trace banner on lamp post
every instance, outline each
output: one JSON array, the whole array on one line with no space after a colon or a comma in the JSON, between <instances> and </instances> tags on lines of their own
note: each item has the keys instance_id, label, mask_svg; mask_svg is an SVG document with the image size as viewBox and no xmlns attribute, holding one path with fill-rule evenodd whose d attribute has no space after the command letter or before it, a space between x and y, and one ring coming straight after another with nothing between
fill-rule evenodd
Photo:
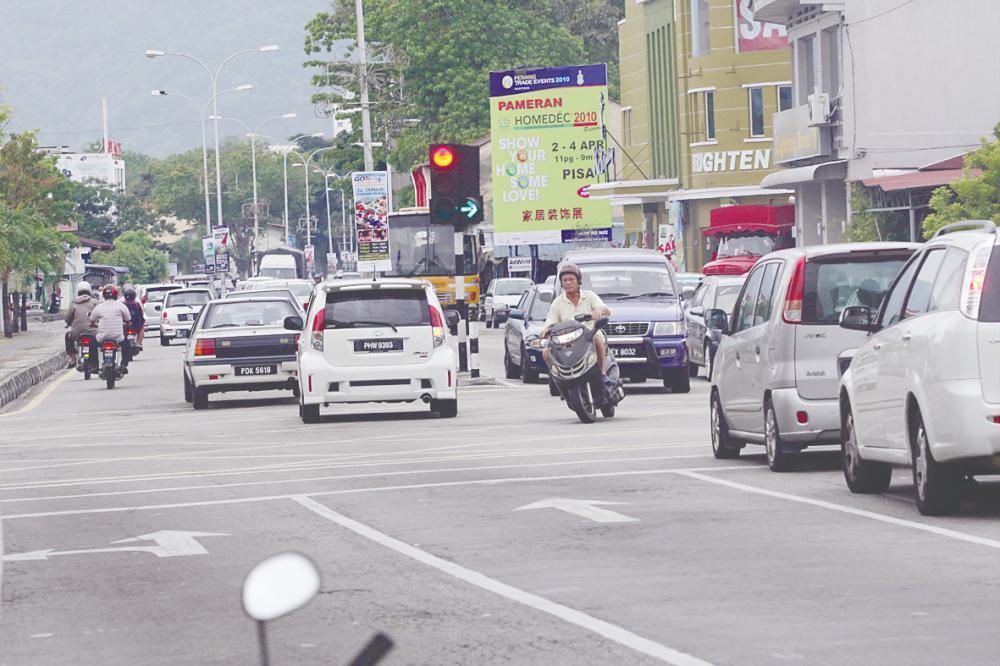
<instances>
[{"instance_id":1,"label":"banner on lamp post","mask_svg":"<svg viewBox=\"0 0 1000 666\"><path fill-rule=\"evenodd\" d=\"M354 212L358 249L357 266L359 271L390 271L388 216L389 210L389 180L387 171L378 172L356 172L352 174L352 183L354 202Z\"/></svg>"}]
</instances>

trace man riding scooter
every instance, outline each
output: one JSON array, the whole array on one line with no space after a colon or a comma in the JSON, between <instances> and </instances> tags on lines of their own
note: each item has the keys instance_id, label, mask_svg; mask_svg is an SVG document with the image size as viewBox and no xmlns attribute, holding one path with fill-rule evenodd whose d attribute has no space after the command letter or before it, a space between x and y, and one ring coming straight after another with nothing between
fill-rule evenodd
<instances>
[{"instance_id":1,"label":"man riding scooter","mask_svg":"<svg viewBox=\"0 0 1000 666\"><path fill-rule=\"evenodd\" d=\"M582 272L576 265L568 263L560 267L558 278L564 292L553 300L545 321L545 326L541 334L543 338L547 337L550 329L556 324L571 321L578 315L590 314L594 320L585 325L592 330L596 320L602 317L610 317L610 311L602 300L595 292L582 289ZM606 370L607 341L602 330L593 338L598 356L598 365L603 376ZM543 350L543 357L547 365L551 366L552 360L548 347Z\"/></svg>"},{"instance_id":2,"label":"man riding scooter","mask_svg":"<svg viewBox=\"0 0 1000 666\"><path fill-rule=\"evenodd\" d=\"M77 295L72 302L64 319L65 323L71 329L66 333L65 347L70 359L69 368L74 368L77 364L76 342L83 334L88 333L92 335L91 358L96 358L96 338L97 330L90 320L90 316L98 303L92 295L92 287L88 282L84 281L77 285Z\"/></svg>"},{"instance_id":3,"label":"man riding scooter","mask_svg":"<svg viewBox=\"0 0 1000 666\"><path fill-rule=\"evenodd\" d=\"M145 330L145 317L142 305L136 299L136 292L134 288L130 287L126 287L123 291L124 303L129 311L131 319L131 328L136 331L136 344L139 351L143 350L143 345Z\"/></svg>"},{"instance_id":4,"label":"man riding scooter","mask_svg":"<svg viewBox=\"0 0 1000 666\"><path fill-rule=\"evenodd\" d=\"M109 340L115 341L121 349L122 359L121 365L123 374L127 374L127 367L131 357L129 346L122 344L125 340L125 330L131 321L131 316L127 307L118 300L119 293L117 287L109 284L103 288L102 293L104 301L94 309L90 315L90 321L97 326L97 338L99 343Z\"/></svg>"}]
</instances>

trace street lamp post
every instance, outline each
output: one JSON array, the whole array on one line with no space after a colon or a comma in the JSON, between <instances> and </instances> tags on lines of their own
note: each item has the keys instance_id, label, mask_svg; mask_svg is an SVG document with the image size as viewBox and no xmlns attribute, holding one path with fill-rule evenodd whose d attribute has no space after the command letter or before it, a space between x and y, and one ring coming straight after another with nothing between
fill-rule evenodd
<instances>
[{"instance_id":1,"label":"street lamp post","mask_svg":"<svg viewBox=\"0 0 1000 666\"><path fill-rule=\"evenodd\" d=\"M327 146L315 150L310 153L307 158L298 153L299 157L303 160L302 164L305 176L306 218L307 245L311 244L311 227L310 204L310 199L309 164L314 157L318 154L325 151L332 150L335 146Z\"/></svg>"}]
</instances>

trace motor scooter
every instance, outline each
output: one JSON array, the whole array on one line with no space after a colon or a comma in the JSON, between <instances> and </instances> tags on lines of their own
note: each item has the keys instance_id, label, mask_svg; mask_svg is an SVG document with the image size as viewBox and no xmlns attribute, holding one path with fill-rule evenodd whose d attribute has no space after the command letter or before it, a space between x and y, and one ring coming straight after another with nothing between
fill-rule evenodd
<instances>
[{"instance_id":1,"label":"motor scooter","mask_svg":"<svg viewBox=\"0 0 1000 666\"><path fill-rule=\"evenodd\" d=\"M137 331L133 328L130 327L126 329L126 340L129 347L132 359L135 359L141 351L138 345L137 338Z\"/></svg>"},{"instance_id":2,"label":"motor scooter","mask_svg":"<svg viewBox=\"0 0 1000 666\"><path fill-rule=\"evenodd\" d=\"M573 321L563 322L552 326L548 332L548 349L552 362L549 368L553 382L561 397L583 423L595 423L597 409L606 418L614 417L616 405L622 401L625 395L617 362L609 352L606 356L604 378L601 374L594 339L598 331L609 322L607 317L598 318L592 330L583 325L593 320L591 314L580 314Z\"/></svg>"},{"instance_id":3,"label":"motor scooter","mask_svg":"<svg viewBox=\"0 0 1000 666\"><path fill-rule=\"evenodd\" d=\"M89 380L92 374L99 372L99 365L97 355L96 342L95 335L88 333L83 333L76 338L75 343L77 361L76 370L84 374L84 380Z\"/></svg>"},{"instance_id":4,"label":"motor scooter","mask_svg":"<svg viewBox=\"0 0 1000 666\"><path fill-rule=\"evenodd\" d=\"M107 389L113 389L117 381L121 379L127 372L123 366L121 359L122 351L118 343L113 340L106 340L100 344L101 360L99 374L100 377L105 380Z\"/></svg>"}]
</instances>

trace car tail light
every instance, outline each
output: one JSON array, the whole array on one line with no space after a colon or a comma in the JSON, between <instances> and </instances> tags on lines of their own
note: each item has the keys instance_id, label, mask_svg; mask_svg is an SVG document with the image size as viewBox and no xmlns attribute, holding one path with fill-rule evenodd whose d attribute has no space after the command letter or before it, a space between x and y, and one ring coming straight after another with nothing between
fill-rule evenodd
<instances>
[{"instance_id":1,"label":"car tail light","mask_svg":"<svg viewBox=\"0 0 1000 666\"><path fill-rule=\"evenodd\" d=\"M106 341L102 346L104 350L114 350L115 348L115 343L110 341Z\"/></svg>"},{"instance_id":2,"label":"car tail light","mask_svg":"<svg viewBox=\"0 0 1000 666\"><path fill-rule=\"evenodd\" d=\"M960 302L960 308L964 315L972 319L978 320L981 300L985 286L987 269L992 249L992 240L982 244L973 250L967 265L963 283L963 289Z\"/></svg>"},{"instance_id":3,"label":"car tail light","mask_svg":"<svg viewBox=\"0 0 1000 666\"><path fill-rule=\"evenodd\" d=\"M801 256L796 265L788 288L782 317L784 322L788 323L797 324L802 321L802 312L806 258Z\"/></svg>"},{"instance_id":4,"label":"car tail light","mask_svg":"<svg viewBox=\"0 0 1000 666\"><path fill-rule=\"evenodd\" d=\"M430 318L433 336L433 345L435 348L444 344L444 326L442 314L438 309L433 306L429 306Z\"/></svg>"},{"instance_id":5,"label":"car tail light","mask_svg":"<svg viewBox=\"0 0 1000 666\"><path fill-rule=\"evenodd\" d=\"M144 294L141 299L141 302L144 306L147 302L147 296L148 295Z\"/></svg>"},{"instance_id":6,"label":"car tail light","mask_svg":"<svg viewBox=\"0 0 1000 666\"><path fill-rule=\"evenodd\" d=\"M162 317L163 319L167 319L168 316L166 311L164 310L162 313Z\"/></svg>"},{"instance_id":7,"label":"car tail light","mask_svg":"<svg viewBox=\"0 0 1000 666\"><path fill-rule=\"evenodd\" d=\"M316 314L312 323L312 337L311 344L314 349L318 351L323 351L324 347L324 343L323 339L325 324L325 309L320 309Z\"/></svg>"},{"instance_id":8,"label":"car tail light","mask_svg":"<svg viewBox=\"0 0 1000 666\"><path fill-rule=\"evenodd\" d=\"M1000 424L1000 415L995 415L987 418L994 424Z\"/></svg>"},{"instance_id":9,"label":"car tail light","mask_svg":"<svg viewBox=\"0 0 1000 666\"><path fill-rule=\"evenodd\" d=\"M449 368L448 373L448 387L450 388L452 385L452 372Z\"/></svg>"},{"instance_id":10,"label":"car tail light","mask_svg":"<svg viewBox=\"0 0 1000 666\"><path fill-rule=\"evenodd\" d=\"M215 339L209 338L205 338L196 340L194 354L196 356L214 356L216 353L216 343Z\"/></svg>"}]
</instances>

